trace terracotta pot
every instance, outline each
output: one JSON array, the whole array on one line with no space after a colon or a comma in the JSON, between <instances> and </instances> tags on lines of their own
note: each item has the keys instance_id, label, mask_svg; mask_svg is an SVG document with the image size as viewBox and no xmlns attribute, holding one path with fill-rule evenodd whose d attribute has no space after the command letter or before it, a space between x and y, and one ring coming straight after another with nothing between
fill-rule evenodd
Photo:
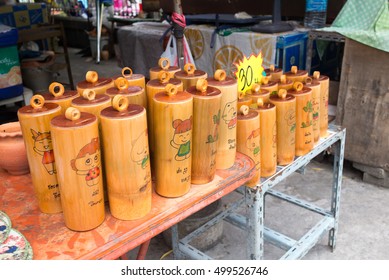
<instances>
[{"instance_id":1,"label":"terracotta pot","mask_svg":"<svg viewBox=\"0 0 389 280\"><path fill-rule=\"evenodd\" d=\"M21 129L19 122L11 122L1 125L0 126L0 168L2 168L8 172L13 175L20 175L29 173L29 167L27 158L26 151Z\"/></svg>"}]
</instances>

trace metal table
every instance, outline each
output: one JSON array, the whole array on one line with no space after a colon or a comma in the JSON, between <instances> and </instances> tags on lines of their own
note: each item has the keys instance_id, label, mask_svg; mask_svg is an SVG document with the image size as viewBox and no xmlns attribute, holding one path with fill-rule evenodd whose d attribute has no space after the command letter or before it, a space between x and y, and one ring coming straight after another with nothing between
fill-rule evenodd
<instances>
[{"instance_id":1,"label":"metal table","mask_svg":"<svg viewBox=\"0 0 389 280\"><path fill-rule=\"evenodd\" d=\"M305 155L300 157L296 157L292 164L285 166L279 166L276 173L272 176L268 178L262 178L260 183L255 188L243 187L242 192L242 198L237 200L213 219L183 238L179 240L178 235L177 225L173 226L172 235L172 240L174 256L178 259L188 257L192 259L211 259L211 257L202 252L190 245L191 240L198 235L204 232L212 225L223 219L239 227L247 232L249 236L247 250L247 258L252 260L263 259L264 255L264 240L265 240L287 252L280 259L300 259L320 240L324 233L329 232L329 240L328 245L334 250L336 243L336 238L338 227L340 198L342 178L345 140L346 130L336 126L330 126L327 138L321 138L312 151ZM330 210L326 210L311 203L280 192L272 189L272 188L295 172L301 172L310 161L315 157L331 147L334 155L332 191L330 207ZM322 215L322 219L315 225L303 236L298 241L264 226L265 194L268 194L316 213ZM236 213L239 207L246 203L247 215L243 216Z\"/></svg>"}]
</instances>

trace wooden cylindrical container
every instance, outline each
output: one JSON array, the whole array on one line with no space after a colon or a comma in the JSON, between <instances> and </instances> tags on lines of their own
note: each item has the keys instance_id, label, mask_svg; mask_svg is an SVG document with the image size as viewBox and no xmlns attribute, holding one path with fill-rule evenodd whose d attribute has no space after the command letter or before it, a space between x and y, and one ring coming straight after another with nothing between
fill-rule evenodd
<instances>
[{"instance_id":1,"label":"wooden cylindrical container","mask_svg":"<svg viewBox=\"0 0 389 280\"><path fill-rule=\"evenodd\" d=\"M293 162L295 155L295 141L296 119L296 98L292 95L287 95L286 90L280 89L277 95L272 95L270 98L270 102L276 106L277 130L277 163L280 165L287 165Z\"/></svg>"},{"instance_id":2,"label":"wooden cylindrical container","mask_svg":"<svg viewBox=\"0 0 389 280\"><path fill-rule=\"evenodd\" d=\"M202 79L206 79L207 77L207 73L201 70L197 70L193 64L189 63L188 63L184 65L184 70L182 70L175 72L174 77L182 81L183 83L183 90L185 90L191 86L196 86L197 81L202 78Z\"/></svg>"},{"instance_id":3,"label":"wooden cylindrical container","mask_svg":"<svg viewBox=\"0 0 389 280\"><path fill-rule=\"evenodd\" d=\"M30 105L22 107L18 111L18 118L20 123L25 144L32 182L40 211L44 213L58 213L62 211L60 196L60 192L57 177L57 171L52 142L52 138L50 126L51 119L61 114L61 108L58 104L52 103L44 103L44 98L40 95L35 95L31 98Z\"/></svg>"},{"instance_id":4,"label":"wooden cylindrical container","mask_svg":"<svg viewBox=\"0 0 389 280\"><path fill-rule=\"evenodd\" d=\"M216 158L216 169L228 169L234 165L236 154L236 134L237 112L237 93L238 89L236 80L230 77L227 77L225 71L220 69L215 71L214 77L208 78L207 79L209 85L220 90L222 94L221 105L221 116L219 130L219 140Z\"/></svg>"},{"instance_id":5,"label":"wooden cylindrical container","mask_svg":"<svg viewBox=\"0 0 389 280\"><path fill-rule=\"evenodd\" d=\"M51 120L51 128L53 139L53 146L56 160L57 170L57 175L59 183L65 224L69 229L77 231L85 231L93 229L100 225L103 221L105 216L102 175L100 144L97 117L93 114L81 112L75 108L69 107L64 115L57 116Z\"/></svg>"},{"instance_id":6,"label":"wooden cylindrical container","mask_svg":"<svg viewBox=\"0 0 389 280\"><path fill-rule=\"evenodd\" d=\"M237 120L237 151L244 154L248 156L254 161L256 170L254 177L245 184L250 187L253 187L257 185L260 179L261 173L261 161L260 138L260 120L259 113L254 110L249 110L249 106L243 105L238 113Z\"/></svg>"},{"instance_id":7,"label":"wooden cylindrical container","mask_svg":"<svg viewBox=\"0 0 389 280\"><path fill-rule=\"evenodd\" d=\"M193 107L193 98L191 94L181 91L177 92L177 88L173 85L169 84L164 92L157 93L153 98L154 108L153 112L154 122L154 133L159 137L155 139L154 169L155 173L155 189L158 194L165 197L178 197L184 195L189 191L191 184L192 145Z\"/></svg>"},{"instance_id":8,"label":"wooden cylindrical container","mask_svg":"<svg viewBox=\"0 0 389 280\"><path fill-rule=\"evenodd\" d=\"M79 95L77 91L65 91L65 90L64 86L60 83L56 82L54 82L50 84L49 88L49 92L41 94L45 100L45 103L55 103L61 106L61 114L64 114L67 108L71 106L71 104L72 100L78 97L79 97Z\"/></svg>"},{"instance_id":9,"label":"wooden cylindrical container","mask_svg":"<svg viewBox=\"0 0 389 280\"><path fill-rule=\"evenodd\" d=\"M253 102L253 101L250 95L240 92L238 95L237 106L237 110L238 112L243 105L248 106L252 104Z\"/></svg>"},{"instance_id":10,"label":"wooden cylindrical container","mask_svg":"<svg viewBox=\"0 0 389 280\"><path fill-rule=\"evenodd\" d=\"M108 195L111 214L117 219L128 220L138 219L144 217L151 209L152 187L148 141L147 120L145 108L139 105L133 104L128 104L128 100L125 96L116 95L113 100L112 105L101 112L101 125L104 145L105 173L107 180ZM119 133L121 141L117 141Z\"/></svg>"},{"instance_id":11,"label":"wooden cylindrical container","mask_svg":"<svg viewBox=\"0 0 389 280\"><path fill-rule=\"evenodd\" d=\"M169 78L174 78L175 73L181 70L178 66L170 66L170 64L169 59L165 58L160 58L158 62L158 66L156 67L154 67L149 70L150 80L158 79L159 77L159 73L160 71L164 71L168 72L169 76Z\"/></svg>"},{"instance_id":12,"label":"wooden cylindrical container","mask_svg":"<svg viewBox=\"0 0 389 280\"><path fill-rule=\"evenodd\" d=\"M133 86L138 86L144 89L145 89L145 76L141 74L134 74L131 68L127 67L123 67L121 72L121 76L116 76L111 79L115 80L120 77L124 77L127 80L130 87Z\"/></svg>"},{"instance_id":13,"label":"wooden cylindrical container","mask_svg":"<svg viewBox=\"0 0 389 280\"><path fill-rule=\"evenodd\" d=\"M104 109L110 106L111 106L111 99L108 95L104 94L102 94L96 95L94 91L92 90L85 90L82 95L82 96L76 98L72 100L71 106L77 109L81 112L87 112L93 114L98 117L98 120L100 117L100 112Z\"/></svg>"},{"instance_id":14,"label":"wooden cylindrical container","mask_svg":"<svg viewBox=\"0 0 389 280\"><path fill-rule=\"evenodd\" d=\"M313 76L312 75L313 81L318 81L320 84L320 111L319 115L320 121L320 137L326 137L328 134L328 110L329 88L329 81L330 81L328 76L320 75L320 71L314 71Z\"/></svg>"},{"instance_id":15,"label":"wooden cylindrical container","mask_svg":"<svg viewBox=\"0 0 389 280\"><path fill-rule=\"evenodd\" d=\"M309 77L308 77L305 82L305 86L311 89L312 91L312 110L313 126L312 124L313 129L313 133L314 143L318 142L320 138L320 83L316 81L314 81Z\"/></svg>"},{"instance_id":16,"label":"wooden cylindrical container","mask_svg":"<svg viewBox=\"0 0 389 280\"><path fill-rule=\"evenodd\" d=\"M251 89L248 93L252 100L252 103L255 104L258 102L258 99L262 99L263 102L268 103L269 101L270 95L270 91L266 89L264 89L258 84L254 84Z\"/></svg>"},{"instance_id":17,"label":"wooden cylindrical container","mask_svg":"<svg viewBox=\"0 0 389 280\"><path fill-rule=\"evenodd\" d=\"M147 97L144 88L143 88L139 86L129 86L129 85L128 81L124 78L122 77L118 77L114 82L115 86L106 90L106 94L112 98L117 95L121 95L126 97L128 100L130 105L131 104L137 104L147 108Z\"/></svg>"},{"instance_id":18,"label":"wooden cylindrical container","mask_svg":"<svg viewBox=\"0 0 389 280\"><path fill-rule=\"evenodd\" d=\"M170 83L176 86L178 91L183 91L183 83L179 80L174 78L170 78L170 74L165 71L160 71L158 79L151 80L146 84L147 102L147 116L149 135L149 147L152 159L153 158L154 148L154 140L153 117L153 111L154 113L153 104L153 99L156 94L160 92L165 92L165 88L168 83Z\"/></svg>"},{"instance_id":19,"label":"wooden cylindrical container","mask_svg":"<svg viewBox=\"0 0 389 280\"><path fill-rule=\"evenodd\" d=\"M271 81L267 78L269 77L262 77L261 82L260 89L263 90L267 90L271 94L278 91L278 83L274 81Z\"/></svg>"},{"instance_id":20,"label":"wooden cylindrical container","mask_svg":"<svg viewBox=\"0 0 389 280\"><path fill-rule=\"evenodd\" d=\"M199 79L196 86L189 87L186 91L193 96L193 122L192 137L193 141L192 150L192 163L191 180L192 184L204 184L212 181L214 178L216 170L216 157L219 134L219 127L221 111L220 108L222 96L220 90L212 87L208 87L206 79Z\"/></svg>"},{"instance_id":21,"label":"wooden cylindrical container","mask_svg":"<svg viewBox=\"0 0 389 280\"><path fill-rule=\"evenodd\" d=\"M114 86L114 80L111 78L103 78L99 77L97 72L93 71L87 71L86 76L84 81L80 81L77 85L77 90L80 95L82 94L84 90L89 89L89 90L93 90L98 94L104 94L108 88L110 88Z\"/></svg>"},{"instance_id":22,"label":"wooden cylindrical container","mask_svg":"<svg viewBox=\"0 0 389 280\"><path fill-rule=\"evenodd\" d=\"M258 103L252 104L251 108L255 109L259 113L260 117L260 136L261 158L261 177L269 177L273 175L276 171L277 165L277 136L276 113L276 108L274 104L270 103L264 103L262 99L258 99Z\"/></svg>"},{"instance_id":23,"label":"wooden cylindrical container","mask_svg":"<svg viewBox=\"0 0 389 280\"><path fill-rule=\"evenodd\" d=\"M305 70L298 70L298 67L296 66L292 66L290 71L285 73L287 80L291 80L294 82L298 81L299 82L304 82L306 77L308 77L308 72Z\"/></svg>"},{"instance_id":24,"label":"wooden cylindrical container","mask_svg":"<svg viewBox=\"0 0 389 280\"><path fill-rule=\"evenodd\" d=\"M268 76L270 77L270 81L277 82L278 82L283 74L283 70L280 68L275 68L275 66L273 65L269 65L271 66L267 69L265 69L266 76Z\"/></svg>"},{"instance_id":25,"label":"wooden cylindrical container","mask_svg":"<svg viewBox=\"0 0 389 280\"><path fill-rule=\"evenodd\" d=\"M292 88L293 86L293 80L289 79L287 79L286 75L281 75L280 80L278 80L278 89L283 89L288 90Z\"/></svg>"},{"instance_id":26,"label":"wooden cylindrical container","mask_svg":"<svg viewBox=\"0 0 389 280\"><path fill-rule=\"evenodd\" d=\"M296 139L295 146L296 156L301 156L306 154L312 150L314 145L313 134L313 126L312 115L313 111L312 98L312 89L303 86L302 82L295 82L292 90L288 90L288 94L290 94L296 97Z\"/></svg>"}]
</instances>

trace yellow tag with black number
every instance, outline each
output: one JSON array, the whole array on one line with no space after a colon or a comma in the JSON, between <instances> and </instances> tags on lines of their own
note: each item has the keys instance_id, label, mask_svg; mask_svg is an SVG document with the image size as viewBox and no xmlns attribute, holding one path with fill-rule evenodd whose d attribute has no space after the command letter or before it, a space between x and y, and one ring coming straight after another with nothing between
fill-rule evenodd
<instances>
[{"instance_id":1,"label":"yellow tag with black number","mask_svg":"<svg viewBox=\"0 0 389 280\"><path fill-rule=\"evenodd\" d=\"M253 54L248 58L245 56L242 61L234 65L237 67L237 71L235 73L238 83L238 92L245 92L250 89L256 83L260 83L264 69L262 65L263 59L261 51L257 56L253 55Z\"/></svg>"}]
</instances>

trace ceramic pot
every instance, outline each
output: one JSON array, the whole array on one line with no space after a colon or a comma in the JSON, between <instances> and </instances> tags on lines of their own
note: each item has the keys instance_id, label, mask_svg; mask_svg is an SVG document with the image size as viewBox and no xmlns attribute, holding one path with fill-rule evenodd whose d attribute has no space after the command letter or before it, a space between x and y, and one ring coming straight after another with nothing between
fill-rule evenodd
<instances>
[{"instance_id":1,"label":"ceramic pot","mask_svg":"<svg viewBox=\"0 0 389 280\"><path fill-rule=\"evenodd\" d=\"M20 175L29 173L29 167L27 158L26 151L21 129L19 122L12 122L0 125L0 168L2 168L12 175Z\"/></svg>"}]
</instances>

